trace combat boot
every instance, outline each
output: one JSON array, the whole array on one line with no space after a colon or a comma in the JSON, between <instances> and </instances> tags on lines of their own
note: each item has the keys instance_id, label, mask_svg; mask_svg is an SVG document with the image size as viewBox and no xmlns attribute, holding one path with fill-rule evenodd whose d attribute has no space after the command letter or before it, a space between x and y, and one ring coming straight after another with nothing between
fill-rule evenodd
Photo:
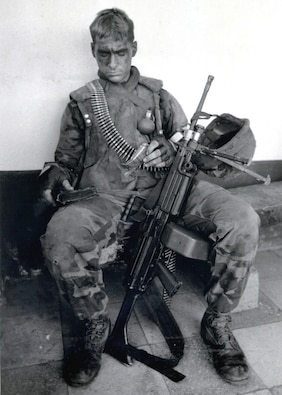
<instances>
[{"instance_id":1,"label":"combat boot","mask_svg":"<svg viewBox=\"0 0 282 395\"><path fill-rule=\"evenodd\" d=\"M222 314L214 311L208 308L203 317L201 324L201 335L205 343L211 347L214 366L219 375L226 381L233 384L239 384L243 381L247 380L249 376L249 370L247 361L245 356L230 328L231 317L227 314Z\"/></svg>"},{"instance_id":2,"label":"combat boot","mask_svg":"<svg viewBox=\"0 0 282 395\"><path fill-rule=\"evenodd\" d=\"M99 318L91 320L86 320L83 322L84 332L84 336L78 339L75 346L68 353L65 358L64 365L64 376L67 383L75 388L89 384L97 375L100 369L102 355L110 330L110 319L106 316L100 316Z\"/></svg>"}]
</instances>

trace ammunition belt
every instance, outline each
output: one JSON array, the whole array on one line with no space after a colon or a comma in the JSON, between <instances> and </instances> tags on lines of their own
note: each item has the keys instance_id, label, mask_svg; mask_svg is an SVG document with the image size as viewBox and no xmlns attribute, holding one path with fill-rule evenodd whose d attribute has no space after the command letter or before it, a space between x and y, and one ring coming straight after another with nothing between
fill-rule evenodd
<instances>
[{"instance_id":1,"label":"ammunition belt","mask_svg":"<svg viewBox=\"0 0 282 395\"><path fill-rule=\"evenodd\" d=\"M125 162L131 159L131 158L136 151L134 147L133 147L126 141L124 139L116 128L111 118L108 107L103 88L98 80L96 80L90 84L94 92L91 95L91 103L93 111L100 129L107 143L120 157Z\"/></svg>"},{"instance_id":2,"label":"ammunition belt","mask_svg":"<svg viewBox=\"0 0 282 395\"><path fill-rule=\"evenodd\" d=\"M133 157L137 150L133 147L122 137L120 133L116 128L111 118L108 106L104 92L103 88L98 80L95 80L88 85L92 88L91 101L92 110L96 118L99 127L108 145L115 151L125 164ZM159 168L153 167L145 167L142 163L139 167L145 169L148 171L153 172L164 173L168 171L168 167Z\"/></svg>"}]
</instances>

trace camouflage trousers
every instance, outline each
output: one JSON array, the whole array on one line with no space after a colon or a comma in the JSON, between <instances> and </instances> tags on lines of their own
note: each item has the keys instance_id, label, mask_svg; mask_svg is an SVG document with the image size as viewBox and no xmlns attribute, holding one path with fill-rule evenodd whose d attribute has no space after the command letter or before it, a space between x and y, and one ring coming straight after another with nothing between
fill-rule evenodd
<instances>
[{"instance_id":1,"label":"camouflage trousers","mask_svg":"<svg viewBox=\"0 0 282 395\"><path fill-rule=\"evenodd\" d=\"M107 312L108 298L103 280L103 263L115 258L118 227L128 197L126 193L118 198L105 194L101 194L88 200L77 202L61 208L53 215L41 240L44 255L50 272L56 281L60 292L70 305L76 316L80 319L92 319ZM207 235L213 244L211 264L211 275L206 297L208 305L218 312L229 312L236 307L245 288L249 272L257 251L259 232L259 220L258 216L251 206L222 188L204 181L197 181L194 185L185 206L184 214L179 220L182 226L199 231Z\"/></svg>"}]
</instances>

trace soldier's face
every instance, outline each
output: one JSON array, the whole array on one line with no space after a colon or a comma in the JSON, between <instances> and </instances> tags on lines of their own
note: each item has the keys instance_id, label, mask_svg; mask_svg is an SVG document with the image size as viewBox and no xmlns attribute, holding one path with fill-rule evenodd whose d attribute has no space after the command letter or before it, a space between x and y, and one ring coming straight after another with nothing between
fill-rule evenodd
<instances>
[{"instance_id":1,"label":"soldier's face","mask_svg":"<svg viewBox=\"0 0 282 395\"><path fill-rule=\"evenodd\" d=\"M132 58L136 54L137 50L137 42L130 42L126 39L122 40L114 40L110 37L101 39L97 38L95 43L91 43L93 56L95 57L100 71L106 79L110 80L111 82L118 83L126 82L130 75L130 70L131 66Z\"/></svg>"}]
</instances>

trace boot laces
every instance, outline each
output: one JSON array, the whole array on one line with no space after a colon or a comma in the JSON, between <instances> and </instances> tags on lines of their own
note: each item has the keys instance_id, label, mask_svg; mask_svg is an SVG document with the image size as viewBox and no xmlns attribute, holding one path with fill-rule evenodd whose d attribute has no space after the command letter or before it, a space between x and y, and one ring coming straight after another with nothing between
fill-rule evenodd
<instances>
[{"instance_id":1,"label":"boot laces","mask_svg":"<svg viewBox=\"0 0 282 395\"><path fill-rule=\"evenodd\" d=\"M219 315L211 318L211 321L210 325L213 327L215 336L218 343L220 345L224 346L224 348L231 348L237 350L239 349L239 346L230 328L231 318L229 315Z\"/></svg>"},{"instance_id":2,"label":"boot laces","mask_svg":"<svg viewBox=\"0 0 282 395\"><path fill-rule=\"evenodd\" d=\"M107 317L103 317L93 320L88 320L86 323L86 336L85 334L86 340L86 347L92 348L95 347L95 348L99 347L103 347L106 341L107 337L107 331L109 327L109 321Z\"/></svg>"}]
</instances>

